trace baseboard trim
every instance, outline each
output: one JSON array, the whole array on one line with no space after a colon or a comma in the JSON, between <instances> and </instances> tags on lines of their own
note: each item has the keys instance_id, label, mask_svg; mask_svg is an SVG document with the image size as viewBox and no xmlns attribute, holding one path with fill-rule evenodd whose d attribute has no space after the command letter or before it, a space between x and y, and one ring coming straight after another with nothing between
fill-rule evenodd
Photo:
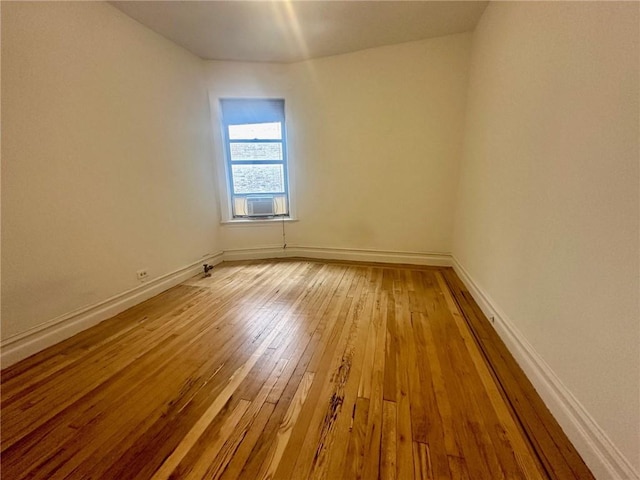
<instances>
[{"instance_id":1,"label":"baseboard trim","mask_svg":"<svg viewBox=\"0 0 640 480\"><path fill-rule=\"evenodd\" d=\"M223 259L226 261L253 260L260 259L281 258L290 257L288 249L285 249L281 246L267 246L252 248L229 249L224 251Z\"/></svg>"},{"instance_id":2,"label":"baseboard trim","mask_svg":"<svg viewBox=\"0 0 640 480\"><path fill-rule=\"evenodd\" d=\"M260 259L301 257L318 259L387 263L394 264L407 264L433 266L451 266L451 255L447 253L434 253L391 251L359 249L313 247L292 245L285 248L281 246L266 246L257 248L225 250L224 261Z\"/></svg>"},{"instance_id":3,"label":"baseboard trim","mask_svg":"<svg viewBox=\"0 0 640 480\"><path fill-rule=\"evenodd\" d=\"M420 253L296 246L284 247L278 245L243 249L231 249L204 257L198 261L105 300L76 310L55 318L26 331L3 340L0 344L0 364L4 368L76 334L160 293L196 275L201 269L202 263L216 264L226 261L278 258L303 257L319 259L413 264L420 265L451 266L451 255L442 253Z\"/></svg>"},{"instance_id":4,"label":"baseboard trim","mask_svg":"<svg viewBox=\"0 0 640 480\"><path fill-rule=\"evenodd\" d=\"M223 251L204 257L200 260L114 296L103 301L76 310L48 321L26 331L3 340L0 344L0 361L3 368L15 363L46 348L66 339L170 288L192 277L202 270L202 263L217 264L223 261Z\"/></svg>"},{"instance_id":5,"label":"baseboard trim","mask_svg":"<svg viewBox=\"0 0 640 480\"><path fill-rule=\"evenodd\" d=\"M526 373L545 403L596 477L604 479L633 480L640 480L638 473L584 407L554 372L508 317L479 285L453 254L451 258L454 270L465 285L487 318L494 317L494 327L520 366Z\"/></svg>"}]
</instances>

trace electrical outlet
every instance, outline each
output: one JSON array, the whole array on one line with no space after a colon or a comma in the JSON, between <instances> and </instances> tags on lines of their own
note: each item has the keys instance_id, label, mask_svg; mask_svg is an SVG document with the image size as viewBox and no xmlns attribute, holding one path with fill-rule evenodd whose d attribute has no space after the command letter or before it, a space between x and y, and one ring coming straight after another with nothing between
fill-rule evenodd
<instances>
[{"instance_id":1,"label":"electrical outlet","mask_svg":"<svg viewBox=\"0 0 640 480\"><path fill-rule=\"evenodd\" d=\"M148 273L147 269L141 269L136 272L138 280L145 282L148 277Z\"/></svg>"}]
</instances>

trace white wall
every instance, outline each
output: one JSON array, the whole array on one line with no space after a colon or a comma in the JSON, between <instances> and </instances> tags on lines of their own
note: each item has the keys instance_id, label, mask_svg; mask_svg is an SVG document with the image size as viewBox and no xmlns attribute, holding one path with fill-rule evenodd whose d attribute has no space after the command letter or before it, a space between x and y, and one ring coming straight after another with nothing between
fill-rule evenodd
<instances>
[{"instance_id":1,"label":"white wall","mask_svg":"<svg viewBox=\"0 0 640 480\"><path fill-rule=\"evenodd\" d=\"M638 144L639 24L638 3L596 2L491 2L474 33L468 101L466 135L457 209L453 253L459 262L526 339L635 468L640 471L639 230L639 148ZM594 471L600 467L587 455ZM600 470L601 478L612 478Z\"/></svg>"},{"instance_id":2,"label":"white wall","mask_svg":"<svg viewBox=\"0 0 640 480\"><path fill-rule=\"evenodd\" d=\"M464 120L470 34L460 34L440 38L373 49L286 65L207 62L207 74L215 126L219 121L214 111L220 97L285 97L293 196L298 222L286 224L287 244L309 247L383 250L398 252L449 253L451 248L452 222ZM223 226L224 249L281 245L282 224L272 226ZM218 146L221 140L218 128L214 127ZM215 153L221 163L222 148L217 148Z\"/></svg>"},{"instance_id":3,"label":"white wall","mask_svg":"<svg viewBox=\"0 0 640 480\"><path fill-rule=\"evenodd\" d=\"M2 341L74 310L101 301L139 285L135 271L148 267L150 280L200 260L203 255L219 250L217 209L207 96L201 60L142 26L106 3L82 2L2 3Z\"/></svg>"},{"instance_id":4,"label":"white wall","mask_svg":"<svg viewBox=\"0 0 640 480\"><path fill-rule=\"evenodd\" d=\"M220 175L222 149L216 109L218 97L281 97L286 98L293 198L299 222L287 224L287 243L298 246L416 252L454 252L457 259L514 324L638 470L639 381L638 360L639 223L638 166L638 4L498 3L489 5L476 32L379 48L289 65L206 62L202 62L104 3L2 3L2 341L84 306L90 305L137 286L135 270L148 267L152 280L218 251L281 245L282 225L218 226L218 195L212 157L217 157ZM473 46L464 149L463 138L469 59ZM452 241L455 195L459 179L458 204Z\"/></svg>"},{"instance_id":5,"label":"white wall","mask_svg":"<svg viewBox=\"0 0 640 480\"><path fill-rule=\"evenodd\" d=\"M219 182L219 202L221 209L221 219L229 220L229 210L224 162L223 141L220 123L219 98L242 98L249 97L268 98L285 98L289 149L290 177L291 194L295 197L296 187L296 166L295 131L296 126L293 93L293 80L290 73L291 66L287 64L230 62L226 61L205 61L206 82L209 94L214 151L213 155ZM282 224L255 223L251 225L223 225L221 229L222 246L225 250L270 247L282 245ZM290 229L291 223L285 228ZM224 213L227 209L226 219Z\"/></svg>"}]
</instances>

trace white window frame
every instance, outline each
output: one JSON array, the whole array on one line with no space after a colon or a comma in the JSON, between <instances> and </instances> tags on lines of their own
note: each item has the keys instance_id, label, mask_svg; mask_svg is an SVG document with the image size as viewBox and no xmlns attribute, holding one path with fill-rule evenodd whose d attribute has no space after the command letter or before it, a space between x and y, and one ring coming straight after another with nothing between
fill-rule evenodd
<instances>
[{"instance_id":1,"label":"white window frame","mask_svg":"<svg viewBox=\"0 0 640 480\"><path fill-rule=\"evenodd\" d=\"M290 152L291 139L288 126L291 118L288 108L288 103L286 99L281 97L254 97L212 96L210 100L213 116L212 114L213 123L219 125L214 130L214 154L217 166L220 204L220 219L222 224L241 226L260 225L267 225L276 222L293 222L297 221L294 197L294 170ZM228 159L228 141L225 129L227 125L223 119L222 100L229 99L258 100L280 100L284 102L283 137L283 148L286 152L284 162L286 171L285 178L285 187L288 203L288 216L265 217L234 217L232 212L233 190L231 183L230 161Z\"/></svg>"}]
</instances>

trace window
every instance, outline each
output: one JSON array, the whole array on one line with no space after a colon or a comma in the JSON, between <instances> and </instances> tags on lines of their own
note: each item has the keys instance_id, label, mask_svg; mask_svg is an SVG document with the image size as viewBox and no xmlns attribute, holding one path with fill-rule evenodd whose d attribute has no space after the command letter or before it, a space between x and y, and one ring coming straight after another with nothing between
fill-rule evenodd
<instances>
[{"instance_id":1,"label":"window","mask_svg":"<svg viewBox=\"0 0 640 480\"><path fill-rule=\"evenodd\" d=\"M233 218L260 218L282 216L289 216L289 206L287 160L284 108L284 100L264 99L221 99L223 129L232 214Z\"/></svg>"}]
</instances>

